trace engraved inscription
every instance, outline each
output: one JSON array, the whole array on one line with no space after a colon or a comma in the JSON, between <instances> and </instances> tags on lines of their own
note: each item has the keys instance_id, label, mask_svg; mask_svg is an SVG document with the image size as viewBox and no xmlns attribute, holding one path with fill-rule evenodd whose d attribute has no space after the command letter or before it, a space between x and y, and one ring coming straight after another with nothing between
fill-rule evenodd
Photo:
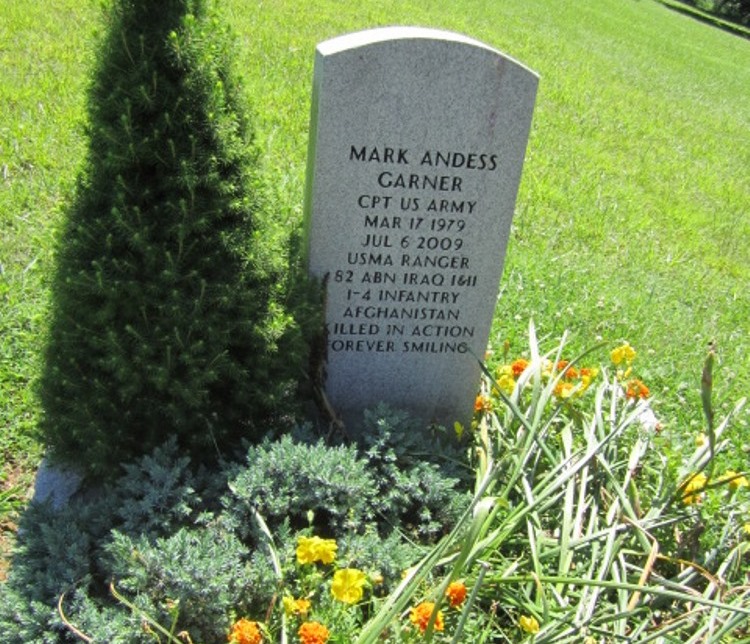
<instances>
[{"instance_id":1,"label":"engraved inscription","mask_svg":"<svg viewBox=\"0 0 750 644\"><path fill-rule=\"evenodd\" d=\"M481 192L474 178L498 170L498 155L482 151L415 149L394 145L371 145L352 143L341 152L342 163L354 164L365 172L355 175L365 177L357 196L350 205L351 243L346 253L346 264L331 271L332 281L345 289L345 307L335 313L327 326L329 350L335 353L356 352L428 354L468 352L467 340L475 337L476 330L465 310L466 296L479 285L479 275L472 270L466 236L482 232L474 229L481 207Z\"/></svg>"}]
</instances>

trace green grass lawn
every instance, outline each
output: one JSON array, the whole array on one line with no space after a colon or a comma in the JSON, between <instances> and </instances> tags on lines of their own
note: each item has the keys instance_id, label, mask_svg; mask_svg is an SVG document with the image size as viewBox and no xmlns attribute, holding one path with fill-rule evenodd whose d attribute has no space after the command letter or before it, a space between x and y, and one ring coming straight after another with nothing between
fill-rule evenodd
<instances>
[{"instance_id":1,"label":"green grass lawn","mask_svg":"<svg viewBox=\"0 0 750 644\"><path fill-rule=\"evenodd\" d=\"M227 0L225 6L241 42L241 60L270 180L277 197L281 227L301 225L312 65L315 43L345 32L391 24L418 25L458 31L483 41L524 62L542 77L492 337L495 348L509 340L511 353L524 347L528 320L533 317L540 335L553 339L570 329L571 354L602 342L609 348L626 339L640 352L635 366L654 394L676 460L683 442L692 442L702 423L699 393L700 370L708 341L717 341L719 361L715 389L716 407L726 410L750 389L750 100L750 42L670 10L654 0L600 0L595 3L509 0L335 2L331 0L251 2ZM0 29L0 417L0 480L5 487L27 485L40 451L30 436L39 412L31 387L38 369L47 312L47 289L54 257L54 239L85 150L84 96L86 77L102 18L99 1L17 0L4 8ZM747 468L742 446L750 441L747 414L733 430L735 469ZM0 506L3 517L16 498L8 494ZM604 348L595 357L606 361Z\"/></svg>"},{"instance_id":2,"label":"green grass lawn","mask_svg":"<svg viewBox=\"0 0 750 644\"><path fill-rule=\"evenodd\" d=\"M0 526L8 510L21 502L41 450L29 437L39 413L31 386L37 373L45 325L48 279L53 260L55 231L61 219L62 210L74 184L76 169L84 152L83 121L84 85L93 42L93 28L100 18L93 2L82 11L74 0L50 3L17 2L4 7L0 28L0 211L0 484L4 493L0 496Z\"/></svg>"}]
</instances>

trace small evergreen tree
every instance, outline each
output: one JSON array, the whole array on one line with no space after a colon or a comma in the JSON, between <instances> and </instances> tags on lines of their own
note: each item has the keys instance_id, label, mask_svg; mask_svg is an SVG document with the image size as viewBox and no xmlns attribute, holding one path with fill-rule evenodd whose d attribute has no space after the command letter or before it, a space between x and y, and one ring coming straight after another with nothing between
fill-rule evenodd
<instances>
[{"instance_id":1,"label":"small evergreen tree","mask_svg":"<svg viewBox=\"0 0 750 644\"><path fill-rule=\"evenodd\" d=\"M97 477L116 474L116 464L153 449L172 434L196 456L215 455L243 437L259 438L258 423L280 408L293 382L287 372L297 361L283 351L301 338L278 300L280 276L271 263L259 224L259 182L256 174L257 156L233 71L232 38L205 0L114 0L88 99L90 148L76 195L63 230L53 286L52 317L41 387L43 437L55 458L75 463Z\"/></svg>"}]
</instances>

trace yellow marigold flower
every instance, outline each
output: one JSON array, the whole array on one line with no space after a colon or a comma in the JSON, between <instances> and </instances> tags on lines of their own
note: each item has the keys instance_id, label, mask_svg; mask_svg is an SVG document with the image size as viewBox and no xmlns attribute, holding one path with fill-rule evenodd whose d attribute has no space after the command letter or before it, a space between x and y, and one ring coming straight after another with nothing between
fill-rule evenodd
<instances>
[{"instance_id":1,"label":"yellow marigold flower","mask_svg":"<svg viewBox=\"0 0 750 644\"><path fill-rule=\"evenodd\" d=\"M502 376L497 380L497 384L500 390L507 395L512 394L515 388L515 380L510 376Z\"/></svg>"},{"instance_id":2,"label":"yellow marigold flower","mask_svg":"<svg viewBox=\"0 0 750 644\"><path fill-rule=\"evenodd\" d=\"M334 560L336 556L337 546L336 541L332 539L320 539L316 549L317 551L317 559L324 564L331 564Z\"/></svg>"},{"instance_id":3,"label":"yellow marigold flower","mask_svg":"<svg viewBox=\"0 0 750 644\"><path fill-rule=\"evenodd\" d=\"M587 379L590 381L594 379L598 376L599 370L595 368L580 368L580 376L582 380Z\"/></svg>"},{"instance_id":4,"label":"yellow marigold flower","mask_svg":"<svg viewBox=\"0 0 750 644\"><path fill-rule=\"evenodd\" d=\"M702 432L697 435L695 439L695 443L696 447L701 447L705 446L708 442L708 438L705 433Z\"/></svg>"},{"instance_id":5,"label":"yellow marigold flower","mask_svg":"<svg viewBox=\"0 0 750 644\"><path fill-rule=\"evenodd\" d=\"M298 539L298 545L296 551L297 559L300 564L307 564L319 561L325 564L329 564L333 562L335 558L337 547L336 541L332 539L322 539L316 536L310 537L300 536Z\"/></svg>"},{"instance_id":6,"label":"yellow marigold flower","mask_svg":"<svg viewBox=\"0 0 750 644\"><path fill-rule=\"evenodd\" d=\"M523 615L519 619L519 627L527 633L531 634L535 634L539 632L540 628L539 622L535 617Z\"/></svg>"},{"instance_id":7,"label":"yellow marigold flower","mask_svg":"<svg viewBox=\"0 0 750 644\"><path fill-rule=\"evenodd\" d=\"M580 382L579 387L577 393L580 397L590 386L593 381L598 375L598 369L590 368L581 368L579 374L580 378Z\"/></svg>"},{"instance_id":8,"label":"yellow marigold flower","mask_svg":"<svg viewBox=\"0 0 750 644\"><path fill-rule=\"evenodd\" d=\"M498 367L496 371L496 377L508 376L513 377L513 371L511 365L506 364Z\"/></svg>"},{"instance_id":9,"label":"yellow marigold flower","mask_svg":"<svg viewBox=\"0 0 750 644\"><path fill-rule=\"evenodd\" d=\"M575 387L572 383L563 381L559 381L555 386L553 391L553 395L561 399L567 399L571 397L575 392Z\"/></svg>"},{"instance_id":10,"label":"yellow marigold flower","mask_svg":"<svg viewBox=\"0 0 750 644\"><path fill-rule=\"evenodd\" d=\"M511 363L510 368L511 366L512 375L517 378L522 374L529 365L529 361L522 358L519 358Z\"/></svg>"},{"instance_id":11,"label":"yellow marigold flower","mask_svg":"<svg viewBox=\"0 0 750 644\"><path fill-rule=\"evenodd\" d=\"M422 602L411 610L410 621L423 633L426 631L432 614L436 605L432 602ZM444 624L442 611L438 611L434 623L434 631L444 631Z\"/></svg>"},{"instance_id":12,"label":"yellow marigold flower","mask_svg":"<svg viewBox=\"0 0 750 644\"><path fill-rule=\"evenodd\" d=\"M619 347L618 347L611 352L611 359L614 364L618 365L624 362L628 364L632 363L636 355L635 350L627 343L626 343Z\"/></svg>"},{"instance_id":13,"label":"yellow marigold flower","mask_svg":"<svg viewBox=\"0 0 750 644\"><path fill-rule=\"evenodd\" d=\"M688 505L700 503L702 499L702 493L708 481L708 480L705 474L701 472L690 477L684 486L682 502Z\"/></svg>"},{"instance_id":14,"label":"yellow marigold flower","mask_svg":"<svg viewBox=\"0 0 750 644\"><path fill-rule=\"evenodd\" d=\"M318 622L303 622L299 628L297 634L300 640L301 644L326 644L330 636L328 629L323 625Z\"/></svg>"},{"instance_id":15,"label":"yellow marigold flower","mask_svg":"<svg viewBox=\"0 0 750 644\"><path fill-rule=\"evenodd\" d=\"M515 387L515 380L513 374L512 367L509 365L504 365L497 370L496 377L496 383L500 390L506 394L511 394Z\"/></svg>"},{"instance_id":16,"label":"yellow marigold flower","mask_svg":"<svg viewBox=\"0 0 750 644\"><path fill-rule=\"evenodd\" d=\"M628 367L626 370L618 369L616 373L616 376L619 381L624 381L628 379L631 375L633 371L632 367Z\"/></svg>"},{"instance_id":17,"label":"yellow marigold flower","mask_svg":"<svg viewBox=\"0 0 750 644\"><path fill-rule=\"evenodd\" d=\"M454 581L448 585L445 593L451 607L458 607L465 601L467 594L467 588L462 581Z\"/></svg>"},{"instance_id":18,"label":"yellow marigold flower","mask_svg":"<svg viewBox=\"0 0 750 644\"><path fill-rule=\"evenodd\" d=\"M337 570L333 578L331 589L333 596L338 600L349 604L353 604L361 600L364 590L364 586L368 577L361 570L350 568Z\"/></svg>"},{"instance_id":19,"label":"yellow marigold flower","mask_svg":"<svg viewBox=\"0 0 750 644\"><path fill-rule=\"evenodd\" d=\"M234 623L228 637L228 642L235 644L260 644L263 638L257 622L243 618Z\"/></svg>"},{"instance_id":20,"label":"yellow marigold flower","mask_svg":"<svg viewBox=\"0 0 750 644\"><path fill-rule=\"evenodd\" d=\"M745 523L743 526L743 530L748 537L750 537L750 521L749 523Z\"/></svg>"},{"instance_id":21,"label":"yellow marigold flower","mask_svg":"<svg viewBox=\"0 0 750 644\"><path fill-rule=\"evenodd\" d=\"M745 487L746 488L750 487L750 483L746 477L732 470L727 470L721 478L722 481L727 481L730 489L735 490Z\"/></svg>"},{"instance_id":22,"label":"yellow marigold flower","mask_svg":"<svg viewBox=\"0 0 750 644\"><path fill-rule=\"evenodd\" d=\"M641 381L637 379L633 379L628 382L626 390L626 397L630 399L640 398L644 399L649 398L650 392L647 386Z\"/></svg>"},{"instance_id":23,"label":"yellow marigold flower","mask_svg":"<svg viewBox=\"0 0 750 644\"><path fill-rule=\"evenodd\" d=\"M286 615L289 616L296 615L305 616L309 611L311 604L310 600L303 598L296 599L290 596L284 596L282 601Z\"/></svg>"}]
</instances>

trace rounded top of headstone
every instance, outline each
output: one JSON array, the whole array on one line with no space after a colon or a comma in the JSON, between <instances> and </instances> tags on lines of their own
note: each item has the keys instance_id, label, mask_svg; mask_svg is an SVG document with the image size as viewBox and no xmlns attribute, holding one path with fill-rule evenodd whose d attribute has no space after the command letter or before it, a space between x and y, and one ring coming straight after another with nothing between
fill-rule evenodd
<instances>
[{"instance_id":1,"label":"rounded top of headstone","mask_svg":"<svg viewBox=\"0 0 750 644\"><path fill-rule=\"evenodd\" d=\"M482 42L459 33L437 29L413 26L391 26L364 30L346 34L321 42L317 47L318 52L325 57L351 49L387 42L410 40L428 40L458 43L479 48L508 60L538 76L535 72L513 58Z\"/></svg>"}]
</instances>

